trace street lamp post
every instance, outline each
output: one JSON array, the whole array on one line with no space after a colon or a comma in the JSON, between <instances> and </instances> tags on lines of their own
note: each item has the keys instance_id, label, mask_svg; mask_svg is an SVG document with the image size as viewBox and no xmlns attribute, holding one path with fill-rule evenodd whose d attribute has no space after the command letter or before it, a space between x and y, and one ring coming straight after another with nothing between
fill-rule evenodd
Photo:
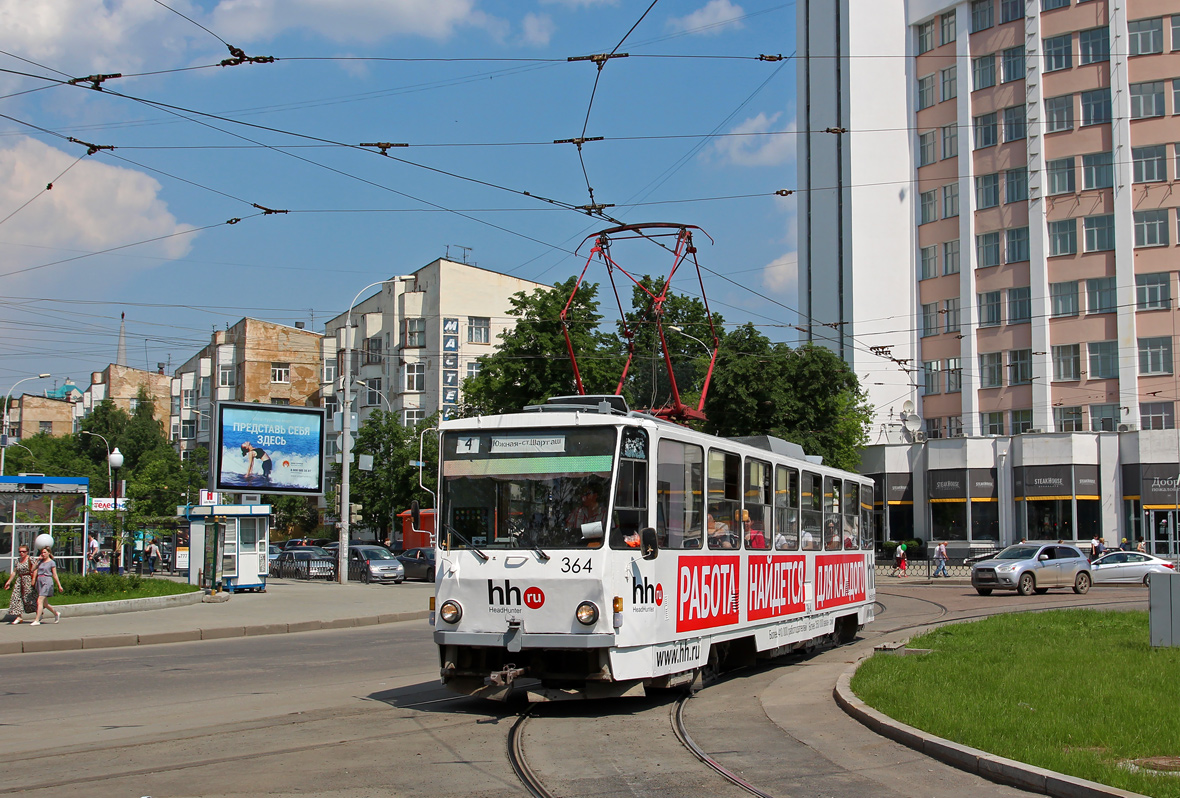
<instances>
[{"instance_id":1,"label":"street lamp post","mask_svg":"<svg viewBox=\"0 0 1180 798\"><path fill-rule=\"evenodd\" d=\"M113 482L111 470L111 457L112 453L110 447L109 442L103 435L81 429L80 434L98 437L103 441L107 451L108 473L108 495L112 494L113 488Z\"/></svg>"},{"instance_id":2,"label":"street lamp post","mask_svg":"<svg viewBox=\"0 0 1180 798\"><path fill-rule=\"evenodd\" d=\"M24 378L13 384L8 393L5 400L3 410L3 426L0 430L0 476L4 476L4 469L5 451L7 447L9 428L9 408L13 392L17 386L26 381L37 379L45 379L52 375L48 373L42 373L37 375Z\"/></svg>"},{"instance_id":3,"label":"street lamp post","mask_svg":"<svg viewBox=\"0 0 1180 798\"><path fill-rule=\"evenodd\" d=\"M118 471L124 465L124 456L117 447L108 455L108 465L113 471L113 498L114 504L113 509L115 513L116 523L114 542L112 549L110 572L117 575L121 553L121 518L118 507L119 493Z\"/></svg>"}]
</instances>

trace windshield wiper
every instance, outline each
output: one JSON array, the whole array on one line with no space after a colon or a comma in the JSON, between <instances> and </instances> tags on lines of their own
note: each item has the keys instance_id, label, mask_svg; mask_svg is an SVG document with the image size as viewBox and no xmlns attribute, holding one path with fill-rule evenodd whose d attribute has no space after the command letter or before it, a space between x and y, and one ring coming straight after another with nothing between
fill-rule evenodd
<instances>
[{"instance_id":1,"label":"windshield wiper","mask_svg":"<svg viewBox=\"0 0 1180 798\"><path fill-rule=\"evenodd\" d=\"M469 547L472 551L484 561L488 561L489 557L466 538L449 525L444 522L442 526L447 533L454 536Z\"/></svg>"}]
</instances>

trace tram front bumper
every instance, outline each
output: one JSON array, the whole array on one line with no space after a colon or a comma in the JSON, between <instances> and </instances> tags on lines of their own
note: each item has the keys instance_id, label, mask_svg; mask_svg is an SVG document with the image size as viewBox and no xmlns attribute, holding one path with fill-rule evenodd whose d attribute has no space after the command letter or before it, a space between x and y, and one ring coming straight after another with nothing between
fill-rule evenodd
<instances>
[{"instance_id":1,"label":"tram front bumper","mask_svg":"<svg viewBox=\"0 0 1180 798\"><path fill-rule=\"evenodd\" d=\"M438 630L434 631L434 641L440 646L452 646L506 648L510 646L531 649L584 649L609 648L615 645L615 635L611 633L535 633L507 631L503 632L468 632Z\"/></svg>"}]
</instances>

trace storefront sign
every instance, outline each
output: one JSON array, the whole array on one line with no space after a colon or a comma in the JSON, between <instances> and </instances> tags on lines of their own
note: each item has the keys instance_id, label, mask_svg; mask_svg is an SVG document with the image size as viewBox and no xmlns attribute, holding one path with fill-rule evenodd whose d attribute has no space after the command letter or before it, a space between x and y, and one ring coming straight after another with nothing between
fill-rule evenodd
<instances>
[{"instance_id":1,"label":"storefront sign","mask_svg":"<svg viewBox=\"0 0 1180 798\"><path fill-rule=\"evenodd\" d=\"M996 469L970 469L968 473L969 485L969 496L973 501L994 500L998 499L996 480Z\"/></svg>"},{"instance_id":2,"label":"storefront sign","mask_svg":"<svg viewBox=\"0 0 1180 798\"><path fill-rule=\"evenodd\" d=\"M1138 468L1141 501L1144 508L1172 508L1178 506L1177 496L1180 491L1180 464L1140 464ZM1125 489L1133 485L1124 484Z\"/></svg>"},{"instance_id":3,"label":"storefront sign","mask_svg":"<svg viewBox=\"0 0 1180 798\"><path fill-rule=\"evenodd\" d=\"M1098 498L1101 494L1099 486L1099 470L1097 465L1074 465L1074 487L1075 495L1079 498Z\"/></svg>"},{"instance_id":4,"label":"storefront sign","mask_svg":"<svg viewBox=\"0 0 1180 798\"><path fill-rule=\"evenodd\" d=\"M891 504L899 504L906 503L913 504L913 494L912 475L908 474L886 474L886 503Z\"/></svg>"},{"instance_id":5,"label":"storefront sign","mask_svg":"<svg viewBox=\"0 0 1180 798\"><path fill-rule=\"evenodd\" d=\"M1061 466L1028 466L1014 469L1015 493L1016 497L1040 498L1059 497L1073 497L1073 479L1070 465Z\"/></svg>"},{"instance_id":6,"label":"storefront sign","mask_svg":"<svg viewBox=\"0 0 1180 798\"><path fill-rule=\"evenodd\" d=\"M932 470L928 472L928 500L933 501L965 501L967 497L967 474L965 470L958 469L950 470Z\"/></svg>"}]
</instances>

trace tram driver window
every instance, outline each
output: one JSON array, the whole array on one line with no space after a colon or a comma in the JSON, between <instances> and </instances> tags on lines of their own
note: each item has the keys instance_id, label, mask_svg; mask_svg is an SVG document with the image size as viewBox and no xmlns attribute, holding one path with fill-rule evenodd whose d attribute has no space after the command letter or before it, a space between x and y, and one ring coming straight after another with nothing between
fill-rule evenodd
<instances>
[{"instance_id":1,"label":"tram driver window","mask_svg":"<svg viewBox=\"0 0 1180 798\"><path fill-rule=\"evenodd\" d=\"M843 549L848 550L855 550L859 548L859 525L858 502L859 490L856 483L849 481L845 481L843 494L844 498L843 529Z\"/></svg>"},{"instance_id":2,"label":"tram driver window","mask_svg":"<svg viewBox=\"0 0 1180 798\"><path fill-rule=\"evenodd\" d=\"M875 537L873 527L874 493L873 485L860 485L861 516L861 548L865 550L873 550L875 543Z\"/></svg>"},{"instance_id":3,"label":"tram driver window","mask_svg":"<svg viewBox=\"0 0 1180 798\"><path fill-rule=\"evenodd\" d=\"M829 551L842 549L842 541L841 528L842 484L840 480L825 476L824 481L824 548Z\"/></svg>"},{"instance_id":4,"label":"tram driver window","mask_svg":"<svg viewBox=\"0 0 1180 798\"><path fill-rule=\"evenodd\" d=\"M776 470L775 478L774 515L774 548L780 551L793 551L799 548L798 510L799 506L799 471L780 466Z\"/></svg>"},{"instance_id":5,"label":"tram driver window","mask_svg":"<svg viewBox=\"0 0 1180 798\"><path fill-rule=\"evenodd\" d=\"M647 433L641 429L628 427L623 429L620 450L618 474L610 536L612 548L639 549L640 530L647 525Z\"/></svg>"},{"instance_id":6,"label":"tram driver window","mask_svg":"<svg viewBox=\"0 0 1180 798\"><path fill-rule=\"evenodd\" d=\"M771 466L767 463L754 460L747 460L745 470L744 506L742 511L743 531L746 548L752 550L766 550L770 548L770 542L773 538L771 525L772 515L769 511L771 488Z\"/></svg>"},{"instance_id":7,"label":"tram driver window","mask_svg":"<svg viewBox=\"0 0 1180 798\"><path fill-rule=\"evenodd\" d=\"M702 546L704 519L703 497L704 493L703 451L701 447L687 445L673 440L661 440L657 447L656 524L657 537L660 548L679 549L698 549Z\"/></svg>"},{"instance_id":8,"label":"tram driver window","mask_svg":"<svg viewBox=\"0 0 1180 798\"><path fill-rule=\"evenodd\" d=\"M823 549L823 498L822 479L819 475L804 473L802 481L803 493L802 498L802 530L801 537L802 549L806 551L818 551Z\"/></svg>"},{"instance_id":9,"label":"tram driver window","mask_svg":"<svg viewBox=\"0 0 1180 798\"><path fill-rule=\"evenodd\" d=\"M708 516L706 520L706 531L711 549L734 549L740 547L739 513L741 493L741 459L738 455L712 450L708 454L707 488L708 492Z\"/></svg>"}]
</instances>

